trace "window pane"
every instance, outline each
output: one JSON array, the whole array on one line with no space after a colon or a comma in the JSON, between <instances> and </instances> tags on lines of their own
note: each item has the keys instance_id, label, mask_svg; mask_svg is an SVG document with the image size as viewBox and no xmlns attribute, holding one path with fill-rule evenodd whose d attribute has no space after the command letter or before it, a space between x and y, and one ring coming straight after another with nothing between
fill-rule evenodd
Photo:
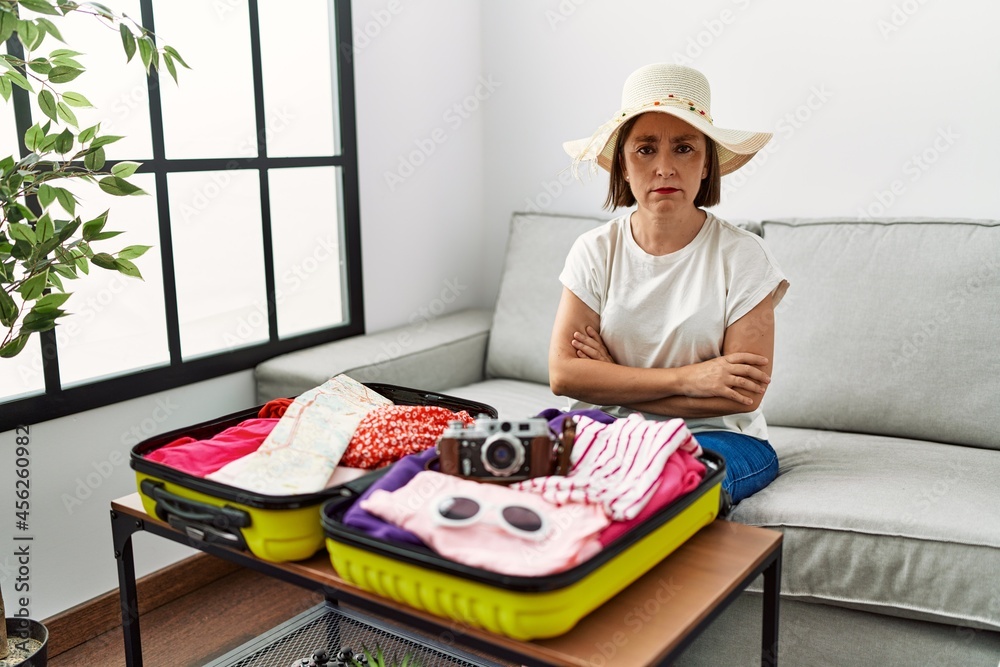
<instances>
[{"instance_id":1,"label":"window pane","mask_svg":"<svg viewBox=\"0 0 1000 667\"><path fill-rule=\"evenodd\" d=\"M165 317L154 177L150 174L136 174L128 180L146 191L148 196L113 197L92 185L78 184L73 190L81 200L77 212L85 222L110 209L105 229L125 232L113 238L92 243L95 252L115 252L131 245L145 245L153 247L134 262L142 274L142 280L91 265L89 274L76 281L64 281L65 288L73 294L64 307L71 314L57 329L60 375L63 386L167 363L169 359Z\"/></svg>"},{"instance_id":2,"label":"window pane","mask_svg":"<svg viewBox=\"0 0 1000 667\"><path fill-rule=\"evenodd\" d=\"M117 29L111 30L101 21L93 16L73 12L57 21L59 29L68 44L85 55L75 57L87 70L71 82L59 87L60 92L75 91L84 94L95 108L73 108L81 129L100 123L101 133L125 136L121 140L105 147L107 158L112 160L129 159L147 159L152 156L147 87L145 72L137 56L128 64ZM137 19L141 16L139 0L112 0L105 3L110 9ZM44 53L66 46L49 36L39 52ZM31 96L33 122L45 121L45 117L38 108L36 95Z\"/></svg>"},{"instance_id":3,"label":"window pane","mask_svg":"<svg viewBox=\"0 0 1000 667\"><path fill-rule=\"evenodd\" d=\"M294 60L288 58L289 15L287 6L277 2L260 2L259 9L267 148L268 155L277 157L331 155L339 153L337 131L339 123L335 113L337 102L335 20L332 2L315 1L296 3L294 21L295 47Z\"/></svg>"},{"instance_id":4,"label":"window pane","mask_svg":"<svg viewBox=\"0 0 1000 667\"><path fill-rule=\"evenodd\" d=\"M169 174L168 183L182 352L184 359L267 341L268 335L260 209L260 191L258 171L230 170Z\"/></svg>"},{"instance_id":5,"label":"window pane","mask_svg":"<svg viewBox=\"0 0 1000 667\"><path fill-rule=\"evenodd\" d=\"M269 174L278 329L281 338L343 323L346 319L344 290L346 282L341 270L346 266L343 252L340 195L340 169L333 167L270 169Z\"/></svg>"},{"instance_id":6,"label":"window pane","mask_svg":"<svg viewBox=\"0 0 1000 667\"><path fill-rule=\"evenodd\" d=\"M207 2L203 0L160 0L154 5L156 32L167 43L175 47L192 69L178 68L179 86L175 84L165 69L159 72L166 158L256 157L257 149L249 31L249 16L246 0L227 0L223 2ZM291 20L286 15L285 26Z\"/></svg>"},{"instance_id":7,"label":"window pane","mask_svg":"<svg viewBox=\"0 0 1000 667\"><path fill-rule=\"evenodd\" d=\"M42 368L40 338L36 333L29 341L19 355L13 358L0 358L0 402L24 395L41 393L44 389L44 378ZM5 329L0 332L0 339L7 335Z\"/></svg>"}]
</instances>

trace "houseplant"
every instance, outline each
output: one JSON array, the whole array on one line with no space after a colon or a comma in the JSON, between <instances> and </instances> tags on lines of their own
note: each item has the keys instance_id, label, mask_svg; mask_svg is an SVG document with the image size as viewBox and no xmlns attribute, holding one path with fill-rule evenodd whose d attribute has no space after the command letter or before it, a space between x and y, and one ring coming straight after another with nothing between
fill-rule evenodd
<instances>
[{"instance_id":1,"label":"houseplant","mask_svg":"<svg viewBox=\"0 0 1000 667\"><path fill-rule=\"evenodd\" d=\"M141 279L140 269L132 262L150 247L136 244L113 252L93 245L122 233L105 229L109 211L85 222L76 212L77 198L66 186L77 180L97 184L103 191L116 196L131 196L145 193L127 180L142 165L125 161L108 166L104 148L123 137L101 133L100 124L81 129L73 109L92 106L84 95L66 87L84 71L77 51L59 47L42 54L41 46L63 41L57 22L70 13L89 14L106 26L121 42L128 62L136 56L148 73L164 65L176 82L178 65L188 67L174 47L157 45L154 35L132 19L95 2L78 3L71 0L0 0L0 42L7 42L9 54L0 54L0 95L7 104L33 94L45 118L31 126L24 135L25 155L0 157L0 357L13 357L22 351L32 334L52 329L67 312L63 308L70 295L63 283L89 273L91 265Z\"/></svg>"},{"instance_id":2,"label":"houseplant","mask_svg":"<svg viewBox=\"0 0 1000 667\"><path fill-rule=\"evenodd\" d=\"M0 43L7 43L7 53L0 53L0 95L6 104L19 102L23 109L32 95L45 118L32 125L24 134L24 155L0 157L0 357L13 357L22 351L32 334L52 329L67 312L62 308L71 295L62 281L79 279L89 273L91 265L141 279L140 269L132 262L150 247L136 244L113 252L93 245L122 233L105 229L109 211L85 222L76 212L77 198L67 186L76 181L94 183L113 196L145 194L127 179L142 166L134 162L107 163L104 147L123 137L101 133L100 124L81 129L73 109L92 106L84 95L66 87L84 71L80 52L67 48L41 49L63 41L58 22L71 13L90 15L107 27L113 39L120 40L128 62L137 55L147 74L163 65L176 82L178 65L188 67L175 48L157 45L154 35L132 19L96 2L77 3L71 0L0 0ZM45 663L45 645L36 648L36 656L10 655L10 646L19 651L29 644L24 636L7 637L9 628L21 635L39 635L37 622L22 618L7 619L0 590L0 616L7 620L0 628L0 666L23 664L39 667Z\"/></svg>"}]
</instances>

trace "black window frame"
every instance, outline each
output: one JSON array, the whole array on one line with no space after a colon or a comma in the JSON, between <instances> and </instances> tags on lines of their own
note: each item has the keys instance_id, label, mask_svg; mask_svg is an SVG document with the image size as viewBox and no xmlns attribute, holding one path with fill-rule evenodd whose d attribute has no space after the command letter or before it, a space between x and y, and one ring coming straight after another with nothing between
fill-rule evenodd
<instances>
[{"instance_id":1,"label":"black window frame","mask_svg":"<svg viewBox=\"0 0 1000 667\"><path fill-rule=\"evenodd\" d=\"M362 282L356 120L354 87L351 0L331 0L335 19L334 35L339 133L339 155L315 157L267 157L258 0L248 0L250 40L258 156L196 159L166 159L158 75L152 72L147 78L153 157L143 161L138 173L154 173L159 225L158 247L161 255L169 363L63 388L60 384L55 330L40 334L45 392L0 402L0 432L57 418L253 368L272 357L365 332ZM187 360L182 358L167 182L169 173L234 169L234 162L239 169L259 172L262 234L269 341ZM268 170L280 168L338 166L341 179L342 231L346 286L347 323L282 339L278 338ZM12 97L21 156L28 154L23 137L32 122L28 92L15 86ZM140 0L142 25L155 33L153 0ZM8 53L20 56L23 52L15 35L7 43ZM109 169L119 161L109 160L104 169Z\"/></svg>"}]
</instances>

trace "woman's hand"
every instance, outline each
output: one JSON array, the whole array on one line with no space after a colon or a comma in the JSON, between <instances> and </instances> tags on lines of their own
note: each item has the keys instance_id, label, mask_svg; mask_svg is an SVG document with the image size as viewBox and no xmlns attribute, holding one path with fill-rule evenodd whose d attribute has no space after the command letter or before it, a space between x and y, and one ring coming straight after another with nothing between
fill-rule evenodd
<instances>
[{"instance_id":1,"label":"woman's hand","mask_svg":"<svg viewBox=\"0 0 1000 667\"><path fill-rule=\"evenodd\" d=\"M753 404L754 400L738 392L736 388L753 393L763 394L771 378L760 368L769 364L768 359L757 354L738 352L728 354L703 362L684 367L686 374L684 386L686 395L693 397L723 397L747 405Z\"/></svg>"},{"instance_id":2,"label":"woman's hand","mask_svg":"<svg viewBox=\"0 0 1000 667\"><path fill-rule=\"evenodd\" d=\"M576 352L577 357L590 359L612 363L616 363L608 351L599 334L593 327L587 326L584 333L578 332L574 332L573 339L571 342Z\"/></svg>"}]
</instances>

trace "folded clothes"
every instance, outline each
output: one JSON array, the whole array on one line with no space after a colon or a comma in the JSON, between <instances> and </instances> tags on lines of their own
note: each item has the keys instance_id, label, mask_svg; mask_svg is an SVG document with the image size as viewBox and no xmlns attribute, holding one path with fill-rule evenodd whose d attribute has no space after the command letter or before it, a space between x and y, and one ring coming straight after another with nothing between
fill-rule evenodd
<instances>
[{"instance_id":1,"label":"folded clothes","mask_svg":"<svg viewBox=\"0 0 1000 667\"><path fill-rule=\"evenodd\" d=\"M184 437L158 448L145 456L147 460L158 462L194 476L203 477L215 472L227 464L243 457L257 450L279 421L277 418L259 418L246 420L217 434L211 438L200 440L188 437Z\"/></svg>"},{"instance_id":2,"label":"folded clothes","mask_svg":"<svg viewBox=\"0 0 1000 667\"><path fill-rule=\"evenodd\" d=\"M668 459L651 497L646 505L633 519L622 521L614 521L598 536L601 544L606 546L622 535L628 532L680 497L694 490L701 483L706 471L706 466L688 451L677 450Z\"/></svg>"},{"instance_id":3,"label":"folded clothes","mask_svg":"<svg viewBox=\"0 0 1000 667\"><path fill-rule=\"evenodd\" d=\"M433 448L423 452L406 456L399 460L367 489L360 496L344 514L343 524L361 531L375 538L393 542L422 545L421 539L409 531L392 524L372 514L361 507L361 501L365 500L377 490L394 491L402 487L438 456Z\"/></svg>"},{"instance_id":4,"label":"folded clothes","mask_svg":"<svg viewBox=\"0 0 1000 667\"><path fill-rule=\"evenodd\" d=\"M701 449L681 419L662 421L646 420L634 413L628 417L605 424L586 416L578 417L570 471L566 476L537 477L514 484L511 488L535 492L552 503L586 502L600 505L613 521L633 520L651 499L670 455L679 449L700 456Z\"/></svg>"},{"instance_id":5,"label":"folded clothes","mask_svg":"<svg viewBox=\"0 0 1000 667\"><path fill-rule=\"evenodd\" d=\"M207 478L251 491L271 495L292 495L316 492L326 488L355 430L363 417L377 407L393 404L389 400L345 375L339 375L321 385L300 395L291 404L257 451L226 465Z\"/></svg>"},{"instance_id":6,"label":"folded clothes","mask_svg":"<svg viewBox=\"0 0 1000 667\"><path fill-rule=\"evenodd\" d=\"M446 408L437 406L399 406L393 405L376 408L363 417L356 430L341 461L342 465L360 468L375 469L385 466L410 454L421 452L433 447L451 421L457 420L470 425L475 421L465 410L455 413Z\"/></svg>"},{"instance_id":7,"label":"folded clothes","mask_svg":"<svg viewBox=\"0 0 1000 667\"><path fill-rule=\"evenodd\" d=\"M565 570L581 563L598 553L601 548L597 535L610 523L600 506L571 502L555 505L532 493L494 484L485 484L433 471L422 471L397 491L377 490L359 504L363 509L413 533L438 554L460 563L502 574L517 576L544 576Z\"/></svg>"}]
</instances>

